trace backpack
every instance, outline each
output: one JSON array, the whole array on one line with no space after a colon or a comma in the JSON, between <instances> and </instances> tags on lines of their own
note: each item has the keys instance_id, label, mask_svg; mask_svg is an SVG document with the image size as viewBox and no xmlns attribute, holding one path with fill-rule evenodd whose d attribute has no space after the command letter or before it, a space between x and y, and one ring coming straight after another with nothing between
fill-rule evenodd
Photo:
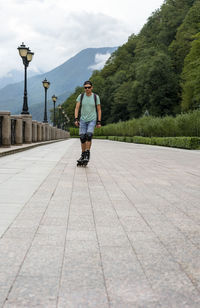
<instances>
[{"instance_id":1,"label":"backpack","mask_svg":"<svg viewBox=\"0 0 200 308\"><path fill-rule=\"evenodd\" d=\"M79 119L81 115L82 101L85 93L82 93L80 99L80 104L79 115ZM95 104L96 112L98 117L97 108L97 97L95 93L93 93Z\"/></svg>"}]
</instances>

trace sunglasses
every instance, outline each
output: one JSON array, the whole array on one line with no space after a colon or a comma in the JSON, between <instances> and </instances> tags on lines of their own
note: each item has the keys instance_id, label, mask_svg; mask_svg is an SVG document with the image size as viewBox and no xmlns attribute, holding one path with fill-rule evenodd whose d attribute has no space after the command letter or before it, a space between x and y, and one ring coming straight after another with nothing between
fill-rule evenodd
<instances>
[{"instance_id":1,"label":"sunglasses","mask_svg":"<svg viewBox=\"0 0 200 308\"><path fill-rule=\"evenodd\" d=\"M87 86L89 87L84 87L84 89L91 89L91 86Z\"/></svg>"}]
</instances>

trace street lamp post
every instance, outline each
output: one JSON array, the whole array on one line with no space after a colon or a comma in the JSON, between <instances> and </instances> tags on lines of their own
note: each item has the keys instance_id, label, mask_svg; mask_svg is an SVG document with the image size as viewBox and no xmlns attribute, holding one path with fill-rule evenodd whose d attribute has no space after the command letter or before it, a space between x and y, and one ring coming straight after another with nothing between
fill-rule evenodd
<instances>
[{"instance_id":1,"label":"street lamp post","mask_svg":"<svg viewBox=\"0 0 200 308\"><path fill-rule=\"evenodd\" d=\"M58 128L61 128L61 110L62 108L60 104L58 107Z\"/></svg>"},{"instance_id":2,"label":"street lamp post","mask_svg":"<svg viewBox=\"0 0 200 308\"><path fill-rule=\"evenodd\" d=\"M48 123L47 116L47 91L50 85L50 82L45 78L46 79L42 81L44 89L45 89L45 105L44 114L44 118L43 123Z\"/></svg>"},{"instance_id":3,"label":"street lamp post","mask_svg":"<svg viewBox=\"0 0 200 308\"><path fill-rule=\"evenodd\" d=\"M25 70L24 79L24 91L23 108L21 114L29 114L28 107L27 89L27 68L29 64L32 60L34 53L30 51L30 49L23 44L25 43L22 43L18 48L18 50L23 62Z\"/></svg>"},{"instance_id":4,"label":"street lamp post","mask_svg":"<svg viewBox=\"0 0 200 308\"><path fill-rule=\"evenodd\" d=\"M55 116L55 105L57 98L54 94L52 97L52 99L54 106L54 113L53 124L54 128L56 124L54 123L56 123Z\"/></svg>"}]
</instances>

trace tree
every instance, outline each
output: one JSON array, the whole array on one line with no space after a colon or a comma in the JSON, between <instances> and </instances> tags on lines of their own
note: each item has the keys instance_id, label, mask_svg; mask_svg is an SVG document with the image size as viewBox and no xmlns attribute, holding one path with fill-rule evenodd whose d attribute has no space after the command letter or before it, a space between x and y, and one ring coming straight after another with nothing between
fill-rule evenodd
<instances>
[{"instance_id":1,"label":"tree","mask_svg":"<svg viewBox=\"0 0 200 308\"><path fill-rule=\"evenodd\" d=\"M144 113L147 108L151 115L158 116L163 116L167 114L175 114L175 109L179 103L177 95L178 81L173 69L170 57L163 52L154 48L143 50L143 53L138 60L136 66L136 78L137 82L134 83L134 100L140 107L140 114Z\"/></svg>"},{"instance_id":2,"label":"tree","mask_svg":"<svg viewBox=\"0 0 200 308\"><path fill-rule=\"evenodd\" d=\"M183 111L187 111L191 109L195 109L200 108L200 55L200 33L199 33L194 37L194 41L192 43L191 48L189 53L186 57L184 62L184 66L182 74L182 109Z\"/></svg>"},{"instance_id":3,"label":"tree","mask_svg":"<svg viewBox=\"0 0 200 308\"><path fill-rule=\"evenodd\" d=\"M200 18L200 3L199 1L188 1L190 5L191 6L187 13L187 14L183 22L178 29L177 32L175 40L172 43L169 48L170 53L173 60L173 64L177 73L181 74L183 68L184 62L184 60L188 53L189 53L194 36L196 34L200 31L200 26L199 22ZM191 4L194 2L194 4L192 7Z\"/></svg>"}]
</instances>

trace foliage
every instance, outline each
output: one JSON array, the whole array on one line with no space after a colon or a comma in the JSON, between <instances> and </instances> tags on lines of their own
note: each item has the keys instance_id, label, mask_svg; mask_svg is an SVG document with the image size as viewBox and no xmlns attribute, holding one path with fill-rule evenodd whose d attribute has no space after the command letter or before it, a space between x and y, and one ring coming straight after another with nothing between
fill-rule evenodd
<instances>
[{"instance_id":1,"label":"foliage","mask_svg":"<svg viewBox=\"0 0 200 308\"><path fill-rule=\"evenodd\" d=\"M200 33L200 0L165 0L162 6L152 14L138 35L131 34L126 43L118 48L110 57L101 71L94 71L91 77L94 87L94 92L100 95L102 110L102 122L104 131L111 129L111 135L117 135L116 132L123 123L130 123L126 121L131 120L133 125L124 124L127 128L126 133L122 130L119 132L125 136L134 136L136 133L142 136L153 135L158 131L160 136L169 134L171 136L178 134L178 130L173 118L182 111L189 111L199 107L200 103L200 79L198 54L200 46L198 33ZM82 88L77 88L73 94L67 99L63 105L70 119L72 126L74 115L75 101ZM143 118L144 114L150 114L149 119ZM134 125L139 122L141 125ZM162 121L157 119L162 117ZM118 123L113 126L112 123Z\"/></svg>"},{"instance_id":2,"label":"foliage","mask_svg":"<svg viewBox=\"0 0 200 308\"><path fill-rule=\"evenodd\" d=\"M182 74L182 79L183 81L182 86L183 90L182 97L182 108L184 111L188 111L189 109L193 109L200 108L200 57L199 59L200 51L200 31L195 37L194 41L192 43L190 51L188 55L186 56L184 64L184 68Z\"/></svg>"}]
</instances>

